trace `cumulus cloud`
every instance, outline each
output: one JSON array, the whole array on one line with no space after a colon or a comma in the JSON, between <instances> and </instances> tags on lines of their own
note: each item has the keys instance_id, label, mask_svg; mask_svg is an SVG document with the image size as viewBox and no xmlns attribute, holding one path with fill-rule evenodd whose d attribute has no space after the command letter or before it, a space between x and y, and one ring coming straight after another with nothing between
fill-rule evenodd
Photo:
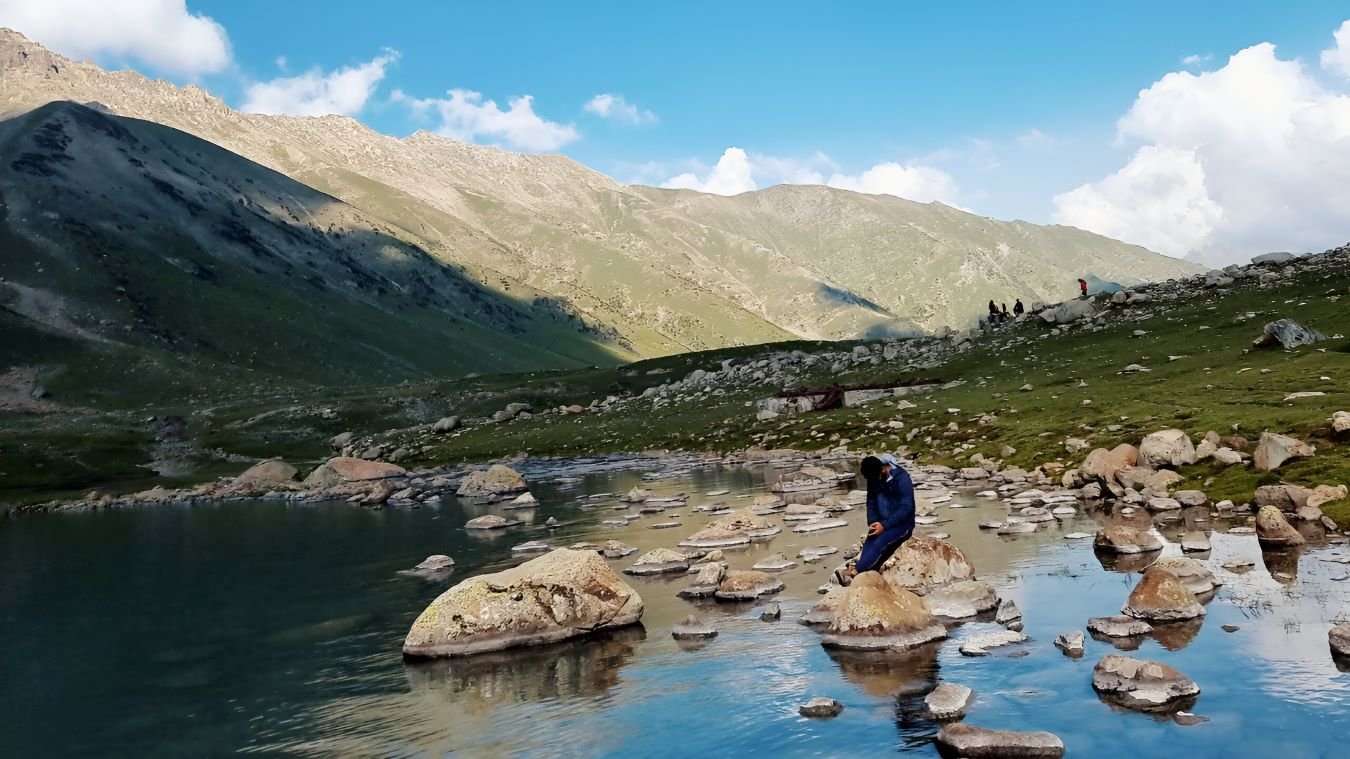
<instances>
[{"instance_id":1,"label":"cumulus cloud","mask_svg":"<svg viewBox=\"0 0 1350 759\"><path fill-rule=\"evenodd\" d=\"M1212 59L1212 54L1206 54L1202 55L1198 54L1192 54L1182 57L1180 60L1181 64L1188 67L1195 66L1208 62Z\"/></svg>"},{"instance_id":2,"label":"cumulus cloud","mask_svg":"<svg viewBox=\"0 0 1350 759\"><path fill-rule=\"evenodd\" d=\"M400 91L393 92L393 100L408 107L416 118L435 118L437 123L433 130L438 134L466 142L484 142L531 152L556 150L580 138L580 133L571 125L565 125L544 119L534 112L532 96L512 97L504 111L492 100L483 101L482 93L454 88L447 92L448 98L413 98Z\"/></svg>"},{"instance_id":3,"label":"cumulus cloud","mask_svg":"<svg viewBox=\"0 0 1350 759\"><path fill-rule=\"evenodd\" d=\"M230 65L232 58L228 37L224 28L210 17L189 13L183 0L0 0L0 27L12 28L61 54L75 58L106 58L136 60L168 73L193 76L220 71Z\"/></svg>"},{"instance_id":4,"label":"cumulus cloud","mask_svg":"<svg viewBox=\"0 0 1350 759\"><path fill-rule=\"evenodd\" d=\"M1333 34L1334 46L1321 53L1320 62L1323 69L1350 79L1350 20L1346 20Z\"/></svg>"},{"instance_id":5,"label":"cumulus cloud","mask_svg":"<svg viewBox=\"0 0 1350 759\"><path fill-rule=\"evenodd\" d=\"M584 105L583 110L603 118L629 124L655 123L659 120L651 110L640 109L635 105L630 103L621 95L604 93L596 95Z\"/></svg>"},{"instance_id":6,"label":"cumulus cloud","mask_svg":"<svg viewBox=\"0 0 1350 759\"><path fill-rule=\"evenodd\" d=\"M1272 44L1261 43L1235 53L1222 68L1198 74L1171 72L1143 91L1117 125L1119 144L1139 146L1126 165L1112 175L1055 197L1055 220L1212 264L1232 263L1269 250L1319 250L1344 241L1350 225L1350 93L1323 86L1298 60L1279 59ZM1342 25L1324 66L1335 68L1346 26Z\"/></svg>"},{"instance_id":7,"label":"cumulus cloud","mask_svg":"<svg viewBox=\"0 0 1350 759\"><path fill-rule=\"evenodd\" d=\"M246 88L245 99L241 109L247 112L277 115L316 116L333 114L353 116L361 112L385 75L388 68L398 57L397 51L388 50L370 61L357 66L345 67L326 73L316 67L299 76L277 78L268 82L255 83Z\"/></svg>"},{"instance_id":8,"label":"cumulus cloud","mask_svg":"<svg viewBox=\"0 0 1350 759\"><path fill-rule=\"evenodd\" d=\"M688 171L667 179L661 186L674 189L689 189L720 195L733 195L776 184L805 184L822 185L869 194L887 194L920 202L939 201L955 205L958 188L952 177L939 169L924 165L903 165L891 162L877 164L857 175L844 174L830 157L819 151L804 158L780 157L749 153L738 146L726 149L714 167L705 171Z\"/></svg>"}]
</instances>

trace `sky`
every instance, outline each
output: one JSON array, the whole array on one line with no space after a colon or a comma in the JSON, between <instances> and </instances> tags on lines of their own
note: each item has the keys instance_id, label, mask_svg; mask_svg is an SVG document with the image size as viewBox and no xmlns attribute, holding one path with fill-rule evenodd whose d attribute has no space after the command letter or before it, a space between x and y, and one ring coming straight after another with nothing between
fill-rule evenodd
<instances>
[{"instance_id":1,"label":"sky","mask_svg":"<svg viewBox=\"0 0 1350 759\"><path fill-rule=\"evenodd\" d=\"M621 181L733 194L785 182L811 183L949 204L996 218L1071 225L1218 266L1271 250L1318 251L1350 240L1350 6L1343 2L1118 3L861 3L778 2L589 3L294 0L0 0L0 22L65 55L204 87L242 111L304 115L345 114L400 138L420 129L515 151L562 153Z\"/></svg>"}]
</instances>

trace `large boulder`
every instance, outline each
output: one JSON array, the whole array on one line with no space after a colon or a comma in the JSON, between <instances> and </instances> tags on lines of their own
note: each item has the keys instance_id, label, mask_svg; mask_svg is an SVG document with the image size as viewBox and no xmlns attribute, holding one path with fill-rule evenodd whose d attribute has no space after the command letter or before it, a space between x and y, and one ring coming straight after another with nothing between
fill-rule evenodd
<instances>
[{"instance_id":1,"label":"large boulder","mask_svg":"<svg viewBox=\"0 0 1350 759\"><path fill-rule=\"evenodd\" d=\"M1286 519L1281 511L1276 507L1267 505L1260 508L1257 514L1255 524L1258 540L1263 547L1280 548L1304 545L1306 540Z\"/></svg>"},{"instance_id":2,"label":"large boulder","mask_svg":"<svg viewBox=\"0 0 1350 759\"><path fill-rule=\"evenodd\" d=\"M876 572L864 572L856 577L842 595L826 633L822 636L822 645L831 648L872 651L908 649L947 637L946 629L927 609L922 599L910 592L892 585Z\"/></svg>"},{"instance_id":3,"label":"large boulder","mask_svg":"<svg viewBox=\"0 0 1350 759\"><path fill-rule=\"evenodd\" d=\"M431 431L436 434L446 434L455 430L460 426L460 418L456 416L449 416L440 419L432 425Z\"/></svg>"},{"instance_id":4,"label":"large boulder","mask_svg":"<svg viewBox=\"0 0 1350 759\"><path fill-rule=\"evenodd\" d=\"M961 757L965 759L1057 759L1064 756L1065 747L1061 739L1049 732L1018 732L983 728L963 723L946 724L939 732L936 740L940 755L947 757Z\"/></svg>"},{"instance_id":5,"label":"large boulder","mask_svg":"<svg viewBox=\"0 0 1350 759\"><path fill-rule=\"evenodd\" d=\"M1121 524L1112 524L1100 529L1094 541L1094 547L1097 551L1105 553L1128 554L1148 553L1161 550L1163 546L1161 539L1150 529Z\"/></svg>"},{"instance_id":6,"label":"large boulder","mask_svg":"<svg viewBox=\"0 0 1350 759\"><path fill-rule=\"evenodd\" d=\"M1208 596L1221 584L1210 570L1201 562L1191 558L1178 556L1160 557L1152 566L1166 571L1172 574L1194 595L1198 597Z\"/></svg>"},{"instance_id":7,"label":"large boulder","mask_svg":"<svg viewBox=\"0 0 1350 759\"><path fill-rule=\"evenodd\" d=\"M1090 318L1097 312L1093 300L1071 300L1059 304L1054 308L1043 311L1039 314L1044 321L1051 324L1069 324L1086 318Z\"/></svg>"},{"instance_id":8,"label":"large boulder","mask_svg":"<svg viewBox=\"0 0 1350 759\"><path fill-rule=\"evenodd\" d=\"M455 495L467 497L489 497L521 492L528 489L524 478L512 468L499 464L494 464L487 469L472 472L463 479Z\"/></svg>"},{"instance_id":9,"label":"large boulder","mask_svg":"<svg viewBox=\"0 0 1350 759\"><path fill-rule=\"evenodd\" d=\"M1099 481L1103 484L1109 485L1116 482L1116 475L1122 468L1135 466L1138 462L1139 450L1130 444L1121 444L1110 450L1099 448L1092 451L1087 457L1079 468L1082 474L1087 478Z\"/></svg>"},{"instance_id":10,"label":"large boulder","mask_svg":"<svg viewBox=\"0 0 1350 759\"><path fill-rule=\"evenodd\" d=\"M921 594L938 587L956 582L973 579L975 575L974 567L962 552L952 544L934 537L914 536L904 543L900 549L882 566L881 574L888 583L898 588Z\"/></svg>"},{"instance_id":11,"label":"large boulder","mask_svg":"<svg viewBox=\"0 0 1350 759\"><path fill-rule=\"evenodd\" d=\"M1145 436L1139 447L1139 465L1156 469L1162 467L1176 467L1196 463L1196 454L1193 443L1184 431L1177 429L1166 429Z\"/></svg>"},{"instance_id":12,"label":"large boulder","mask_svg":"<svg viewBox=\"0 0 1350 759\"><path fill-rule=\"evenodd\" d=\"M1332 652L1335 656L1350 658L1350 623L1341 623L1331 628L1328 634L1329 642Z\"/></svg>"},{"instance_id":13,"label":"large boulder","mask_svg":"<svg viewBox=\"0 0 1350 759\"><path fill-rule=\"evenodd\" d=\"M256 492L269 490L288 485L294 481L298 473L296 468L278 459L273 459L260 462L251 467L236 478L230 485L230 490L238 492Z\"/></svg>"},{"instance_id":14,"label":"large boulder","mask_svg":"<svg viewBox=\"0 0 1350 759\"><path fill-rule=\"evenodd\" d=\"M987 583L973 580L967 580L953 583L931 590L923 598L924 603L935 616L951 619L966 619L997 608L999 601L997 593L993 587Z\"/></svg>"},{"instance_id":15,"label":"large boulder","mask_svg":"<svg viewBox=\"0 0 1350 759\"><path fill-rule=\"evenodd\" d=\"M1325 485L1318 485L1309 494L1306 500L1306 506L1320 508L1325 504L1345 499L1350 493L1350 489L1344 484L1335 486Z\"/></svg>"},{"instance_id":16,"label":"large boulder","mask_svg":"<svg viewBox=\"0 0 1350 759\"><path fill-rule=\"evenodd\" d=\"M1315 453L1315 446L1289 436L1275 433L1263 432L1259 442L1253 454L1253 465L1258 469L1265 471L1272 471L1290 459L1312 457Z\"/></svg>"},{"instance_id":17,"label":"large boulder","mask_svg":"<svg viewBox=\"0 0 1350 759\"><path fill-rule=\"evenodd\" d=\"M1294 512L1307 505L1311 491L1301 486L1283 483L1275 485L1268 485L1257 487L1254 496L1254 501L1257 507L1273 506L1284 512Z\"/></svg>"},{"instance_id":18,"label":"large boulder","mask_svg":"<svg viewBox=\"0 0 1350 759\"><path fill-rule=\"evenodd\" d=\"M780 533L782 528L755 514L749 509L744 509L723 516L711 522L703 528L678 544L682 547L705 548L714 548L748 544L753 540L767 538Z\"/></svg>"},{"instance_id":19,"label":"large boulder","mask_svg":"<svg viewBox=\"0 0 1350 759\"><path fill-rule=\"evenodd\" d=\"M1166 569L1158 567L1156 563L1145 571L1141 580L1131 592L1121 611L1126 615L1152 622L1165 622L1186 620L1204 616L1205 611L1194 595L1177 576Z\"/></svg>"},{"instance_id":20,"label":"large boulder","mask_svg":"<svg viewBox=\"0 0 1350 759\"><path fill-rule=\"evenodd\" d=\"M316 468L302 483L304 487L312 489L324 489L352 482L365 482L404 476L407 470L392 464L349 457L335 457Z\"/></svg>"},{"instance_id":21,"label":"large boulder","mask_svg":"<svg viewBox=\"0 0 1350 759\"><path fill-rule=\"evenodd\" d=\"M1173 668L1158 662L1138 659L1110 653L1095 666L1092 678L1093 688L1107 700L1130 709L1149 712L1168 711L1183 708L1200 693L1200 687Z\"/></svg>"},{"instance_id":22,"label":"large boulder","mask_svg":"<svg viewBox=\"0 0 1350 759\"><path fill-rule=\"evenodd\" d=\"M1326 339L1326 335L1315 329L1309 328L1290 319L1281 319L1274 322L1268 323L1264 326L1262 335L1253 342L1254 346L1260 348L1272 348L1279 347L1290 349L1305 345L1310 345Z\"/></svg>"},{"instance_id":23,"label":"large boulder","mask_svg":"<svg viewBox=\"0 0 1350 759\"><path fill-rule=\"evenodd\" d=\"M436 598L415 620L403 644L403 655L411 657L446 657L461 656L522 646L544 644L638 623L643 613L642 599L595 552L560 549L501 572L482 575L463 581Z\"/></svg>"}]
</instances>

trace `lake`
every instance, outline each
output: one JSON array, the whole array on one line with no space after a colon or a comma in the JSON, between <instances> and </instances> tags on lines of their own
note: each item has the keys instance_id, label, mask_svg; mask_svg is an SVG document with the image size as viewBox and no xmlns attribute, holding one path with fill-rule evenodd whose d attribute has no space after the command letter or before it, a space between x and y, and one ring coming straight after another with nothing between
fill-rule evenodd
<instances>
[{"instance_id":1,"label":"lake","mask_svg":"<svg viewBox=\"0 0 1350 759\"><path fill-rule=\"evenodd\" d=\"M1103 569L1088 540L1065 540L1067 532L1095 532L1101 515L1079 515L1022 536L996 536L976 524L1006 516L1007 506L960 489L938 512L949 521L920 532L946 532L976 565L978 575L1021 606L1030 642L971 659L956 652L962 636L993 623L958 625L945 643L905 654L843 656L822 649L818 634L795 620L815 603L839 555L783 572L786 591L756 604L690 603L674 595L690 578L625 578L645 599L643 626L593 640L450 661L404 663L399 648L411 622L442 590L467 577L518 563L511 546L539 538L556 546L613 538L641 548L671 547L713 518L689 507L720 500L735 508L766 489L775 469L713 466L642 484L654 464L625 470L567 469L527 473L541 505L516 515L527 525L480 538L461 529L466 519L502 508L455 502L412 509L263 501L39 514L0 520L0 754L7 756L205 756L235 753L390 756L713 756L754 753L788 756L936 755L931 741L939 726L922 717L922 696L940 681L965 684L977 693L965 721L985 727L1051 731L1064 739L1070 756L1341 757L1350 732L1350 674L1337 670L1325 634L1335 618L1350 615L1350 548L1314 543L1300 554L1263 556L1253 535L1224 535L1224 522L1189 522L1212 530L1213 552L1205 562L1225 585L1208 605L1204 623L1145 640L1134 655L1164 661L1196 681L1203 690L1193 710L1210 721L1190 727L1103 704L1090 687L1092 666L1114 646L1088 638L1086 657L1070 660L1051 644L1056 636L1118 611L1139 575ZM638 483L662 493L689 492L678 529L648 529L671 514L646 516L618 529L599 524L617 512L617 496ZM849 527L804 536L791 531L727 556L734 570L778 551L793 559L803 547L856 544L865 520L859 508L846 514ZM721 633L705 646L680 645L669 636L672 625L695 610ZM433 553L454 556L454 573L435 582L401 573ZM847 707L837 719L821 721L798 717L797 706L816 695L836 698ZM781 622L760 622L760 608L773 599L784 608ZM1236 556L1256 562L1245 575L1218 568ZM1162 530L1174 555L1180 526ZM641 554L609 562L618 570Z\"/></svg>"}]
</instances>

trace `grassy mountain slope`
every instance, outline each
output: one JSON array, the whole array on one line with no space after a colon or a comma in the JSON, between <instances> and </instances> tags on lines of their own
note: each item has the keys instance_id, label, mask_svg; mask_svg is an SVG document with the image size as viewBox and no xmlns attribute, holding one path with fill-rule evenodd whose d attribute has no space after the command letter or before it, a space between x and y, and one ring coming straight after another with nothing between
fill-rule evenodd
<instances>
[{"instance_id":1,"label":"grassy mountain slope","mask_svg":"<svg viewBox=\"0 0 1350 759\"><path fill-rule=\"evenodd\" d=\"M0 31L0 114L20 112L50 100L97 101L118 113L164 123L204 138L349 203L414 239L433 257L461 266L469 278L505 289L533 288L594 323L613 330L641 356L794 338L832 339L896 334L972 323L987 298L1059 299L1083 273L1127 283L1192 273L1194 266L1078 230L999 223L944 206L814 187L776 188L731 198L626 186L561 156L520 155L419 133L402 140L378 134L348 118L273 117L237 113L204 92L63 59L9 31ZM912 262L921 277L902 275Z\"/></svg>"}]
</instances>

